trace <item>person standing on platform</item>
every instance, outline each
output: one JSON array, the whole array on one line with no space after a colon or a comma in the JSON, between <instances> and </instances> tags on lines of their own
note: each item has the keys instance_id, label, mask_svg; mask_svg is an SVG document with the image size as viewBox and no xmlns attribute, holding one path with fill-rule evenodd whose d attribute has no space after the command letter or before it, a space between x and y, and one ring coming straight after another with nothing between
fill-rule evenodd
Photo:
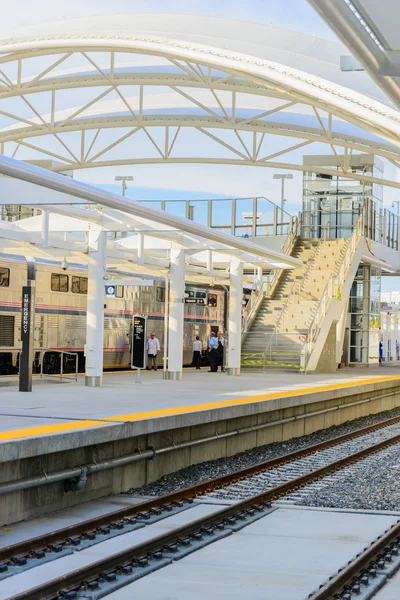
<instances>
[{"instance_id":1,"label":"person standing on platform","mask_svg":"<svg viewBox=\"0 0 400 600\"><path fill-rule=\"evenodd\" d=\"M225 372L224 365L224 353L226 349L227 345L227 341L226 340L222 335L221 331L218 331L217 336L218 345L217 352L217 369L215 370L218 370L218 366L222 367L221 368L221 372Z\"/></svg>"},{"instance_id":2,"label":"person standing on platform","mask_svg":"<svg viewBox=\"0 0 400 600\"><path fill-rule=\"evenodd\" d=\"M218 340L213 331L211 335L210 339L208 343L208 359L210 367L210 370L207 372L217 372L217 358Z\"/></svg>"},{"instance_id":3,"label":"person standing on platform","mask_svg":"<svg viewBox=\"0 0 400 600\"><path fill-rule=\"evenodd\" d=\"M148 356L148 361L147 370L151 370L152 367L157 372L157 354L160 350L160 345L159 340L155 337L155 333L153 331L148 339L146 345L146 349Z\"/></svg>"},{"instance_id":4,"label":"person standing on platform","mask_svg":"<svg viewBox=\"0 0 400 600\"><path fill-rule=\"evenodd\" d=\"M196 368L196 370L200 370L201 355L202 349L202 343L200 340L199 336L195 336L197 337L193 343L193 362Z\"/></svg>"}]
</instances>

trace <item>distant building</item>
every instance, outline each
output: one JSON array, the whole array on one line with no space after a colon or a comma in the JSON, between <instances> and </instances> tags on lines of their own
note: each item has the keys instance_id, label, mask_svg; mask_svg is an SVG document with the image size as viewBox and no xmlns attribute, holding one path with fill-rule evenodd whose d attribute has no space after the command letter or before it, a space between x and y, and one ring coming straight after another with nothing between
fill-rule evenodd
<instances>
[{"instance_id":1,"label":"distant building","mask_svg":"<svg viewBox=\"0 0 400 600\"><path fill-rule=\"evenodd\" d=\"M389 305L392 304L400 304L400 291L394 291L390 292L385 292L381 294L381 302Z\"/></svg>"},{"instance_id":2,"label":"distant building","mask_svg":"<svg viewBox=\"0 0 400 600\"><path fill-rule=\"evenodd\" d=\"M387 306L382 307L381 318L381 327L380 336L382 343L382 357L383 361L392 361L400 359L400 306ZM393 292L391 293L399 294L399 292Z\"/></svg>"}]
</instances>

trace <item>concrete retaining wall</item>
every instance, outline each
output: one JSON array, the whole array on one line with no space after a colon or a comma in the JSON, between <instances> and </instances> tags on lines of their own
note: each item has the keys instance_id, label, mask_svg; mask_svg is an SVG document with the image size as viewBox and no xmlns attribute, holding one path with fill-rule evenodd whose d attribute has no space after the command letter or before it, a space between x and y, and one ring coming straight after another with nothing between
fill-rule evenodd
<instances>
[{"instance_id":1,"label":"concrete retaining wall","mask_svg":"<svg viewBox=\"0 0 400 600\"><path fill-rule=\"evenodd\" d=\"M82 491L65 493L63 481L0 496L0 519L2 524L11 523L104 496L121 492L156 480L166 474L196 463L227 456L258 446L301 436L370 414L400 406L400 382L387 381L346 388L319 391L295 396L218 409L122 424L108 425L99 428L7 442L0 445L0 483L12 481L105 460L152 448L156 449L249 427L272 424L265 428L156 456L154 460L144 460L125 466L89 475L86 487ZM309 414L336 407L342 407L316 416ZM297 419L283 424L273 423L293 417ZM386 397L373 399L389 393ZM353 404L367 400L361 404Z\"/></svg>"}]
</instances>

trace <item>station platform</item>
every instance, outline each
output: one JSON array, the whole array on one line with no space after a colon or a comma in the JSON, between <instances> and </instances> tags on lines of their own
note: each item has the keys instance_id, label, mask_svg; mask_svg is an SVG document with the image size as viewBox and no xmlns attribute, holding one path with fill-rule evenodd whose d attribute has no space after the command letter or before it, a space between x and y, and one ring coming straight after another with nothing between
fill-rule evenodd
<instances>
[{"instance_id":1,"label":"station platform","mask_svg":"<svg viewBox=\"0 0 400 600\"><path fill-rule=\"evenodd\" d=\"M349 390L360 392L374 388L379 390L383 385L400 383L400 363L392 363L375 369L353 369L332 374L319 374L303 376L289 373L244 373L239 377L230 377L220 371L216 374L193 370L185 370L183 382L164 381L161 371L142 372L140 385L135 383L136 373L132 371L105 373L102 388L85 387L83 375L78 377L78 382L67 380L60 381L57 377L47 380L35 379L32 393L20 393L16 387L0 387L0 433L1 461L6 455L6 446L11 442L40 438L48 439L55 436L67 440L69 434L97 430L100 442L103 437L109 441L114 437L109 428L115 429L117 438L120 433L120 425L131 424L131 434L141 434L211 422L223 418L236 418L258 413L268 401L270 410L294 407L341 396ZM69 444L59 442L56 449L66 449Z\"/></svg>"},{"instance_id":2,"label":"station platform","mask_svg":"<svg viewBox=\"0 0 400 600\"><path fill-rule=\"evenodd\" d=\"M351 369L333 374L302 375L285 373L244 373L239 377L229 377L225 373L187 370L181 382L163 380L162 371L142 373L142 384L135 384L135 372L105 373L102 388L84 387L84 377L80 376L77 382L52 379L50 383L35 379L32 393L20 393L17 387L0 387L0 508L12 513L4 520L9 522L37 515L69 504L78 503L149 483L170 472L201 462L232 455L262 445L298 437L360 417L400 406L400 364L394 364L391 368ZM66 496L60 483L50 483L53 474L72 468L85 468L89 464L90 484L82 491ZM15 504L6 501L10 494L2 493L12 481L28 479L35 475L50 484L37 488L37 504L28 506L22 497L33 492L29 489L11 493L17 499ZM55 488L49 498L44 495L43 489ZM95 473L99 464L106 467Z\"/></svg>"}]
</instances>

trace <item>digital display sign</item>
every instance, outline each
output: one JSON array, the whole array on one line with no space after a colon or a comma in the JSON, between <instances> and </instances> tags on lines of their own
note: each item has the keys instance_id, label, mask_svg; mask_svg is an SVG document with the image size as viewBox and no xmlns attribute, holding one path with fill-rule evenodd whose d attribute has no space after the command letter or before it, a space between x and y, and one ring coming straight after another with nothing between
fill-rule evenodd
<instances>
[{"instance_id":1,"label":"digital display sign","mask_svg":"<svg viewBox=\"0 0 400 600\"><path fill-rule=\"evenodd\" d=\"M146 365L145 351L146 349L146 317L138 315L133 316L131 354L131 368L144 369Z\"/></svg>"}]
</instances>

